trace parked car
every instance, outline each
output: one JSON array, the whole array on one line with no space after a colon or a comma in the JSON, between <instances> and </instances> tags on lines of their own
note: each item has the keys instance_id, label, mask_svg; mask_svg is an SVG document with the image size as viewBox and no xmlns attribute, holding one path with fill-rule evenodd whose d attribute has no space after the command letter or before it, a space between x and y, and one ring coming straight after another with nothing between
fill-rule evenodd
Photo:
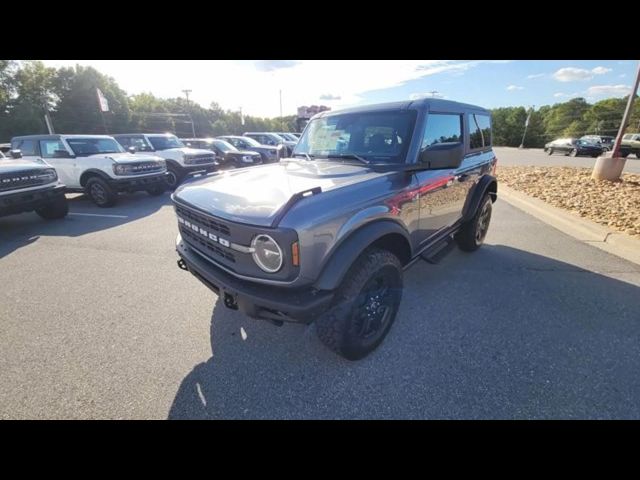
<instances>
[{"instance_id":1,"label":"parked car","mask_svg":"<svg viewBox=\"0 0 640 480\"><path fill-rule=\"evenodd\" d=\"M188 176L213 172L219 167L216 157L210 150L190 148L183 144L174 134L141 134L118 134L113 137L125 148L144 154L153 153L166 161L168 174L168 187L173 190Z\"/></svg>"},{"instance_id":2,"label":"parked car","mask_svg":"<svg viewBox=\"0 0 640 480\"><path fill-rule=\"evenodd\" d=\"M284 153L286 157L290 157L295 146L296 146L297 142L287 140L276 134L271 132L245 132L243 136L252 138L262 145L268 145L273 146L284 145L285 151Z\"/></svg>"},{"instance_id":3,"label":"parked car","mask_svg":"<svg viewBox=\"0 0 640 480\"><path fill-rule=\"evenodd\" d=\"M286 322L316 323L316 331L324 344L348 359L363 358L383 341L397 314L403 291L403 271L421 258L435 263L455 242L465 251L476 251L485 240L497 191L496 159L491 142L491 113L483 108L439 99L425 99L318 113L310 121L291 158L278 163L194 180L178 188L173 196L179 232L176 242L179 267L188 271L218 295L226 307L280 325ZM338 138L349 138L345 145L338 147Z\"/></svg>"},{"instance_id":4,"label":"parked car","mask_svg":"<svg viewBox=\"0 0 640 480\"><path fill-rule=\"evenodd\" d=\"M68 204L64 193L66 188L59 180L55 168L40 159L23 159L20 151L15 150L9 159L0 151L0 217L15 214L34 211L41 217L45 219L59 219L65 217L68 212Z\"/></svg>"},{"instance_id":5,"label":"parked car","mask_svg":"<svg viewBox=\"0 0 640 480\"><path fill-rule=\"evenodd\" d=\"M294 135L290 132L274 132L278 135L284 139L288 141L298 142L299 138Z\"/></svg>"},{"instance_id":6,"label":"parked car","mask_svg":"<svg viewBox=\"0 0 640 480\"><path fill-rule=\"evenodd\" d=\"M630 154L635 154L636 158L640 158L640 133L631 133L623 135L621 142L620 151L620 155L626 158Z\"/></svg>"},{"instance_id":7,"label":"parked car","mask_svg":"<svg viewBox=\"0 0 640 480\"><path fill-rule=\"evenodd\" d=\"M184 143L199 148L213 151L216 155L222 168L240 168L262 164L262 157L260 153L254 151L244 150L240 150L231 144L223 140L211 138L209 139L183 139Z\"/></svg>"},{"instance_id":8,"label":"parked car","mask_svg":"<svg viewBox=\"0 0 640 480\"><path fill-rule=\"evenodd\" d=\"M2 153L6 155L9 155L11 148L11 144L9 143L3 143L1 144L0 145L0 153Z\"/></svg>"},{"instance_id":9,"label":"parked car","mask_svg":"<svg viewBox=\"0 0 640 480\"><path fill-rule=\"evenodd\" d=\"M149 154L139 156L126 152L120 144L112 137L104 135L36 135L12 137L11 143L13 150L20 150L24 159L35 160L41 158L54 167L60 180L65 184L67 192L84 192L98 207L109 207L116 204L118 192L146 191L151 195L161 195L167 188L167 171L165 162L162 158Z\"/></svg>"},{"instance_id":10,"label":"parked car","mask_svg":"<svg viewBox=\"0 0 640 480\"><path fill-rule=\"evenodd\" d=\"M615 137L611 136L595 135L586 135L580 138L580 139L588 142L598 144L602 146L604 152L612 150L615 141Z\"/></svg>"},{"instance_id":11,"label":"parked car","mask_svg":"<svg viewBox=\"0 0 640 480\"><path fill-rule=\"evenodd\" d=\"M284 146L280 145L276 146L262 145L252 138L248 137L227 135L228 136L220 136L215 138L228 142L239 150L248 150L257 152L261 154L263 163L271 163L278 162L280 158L283 154Z\"/></svg>"},{"instance_id":12,"label":"parked car","mask_svg":"<svg viewBox=\"0 0 640 480\"><path fill-rule=\"evenodd\" d=\"M586 156L597 157L602 154L604 150L601 145L574 138L562 138L553 141L545 145L545 150L549 156L555 153L562 153L573 157L580 156Z\"/></svg>"}]
</instances>

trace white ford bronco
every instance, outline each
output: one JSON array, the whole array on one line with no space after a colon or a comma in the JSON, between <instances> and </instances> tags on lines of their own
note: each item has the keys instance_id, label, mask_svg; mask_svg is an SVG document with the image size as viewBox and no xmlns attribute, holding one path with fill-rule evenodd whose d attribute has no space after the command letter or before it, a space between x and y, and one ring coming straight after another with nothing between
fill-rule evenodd
<instances>
[{"instance_id":1,"label":"white ford bronco","mask_svg":"<svg viewBox=\"0 0 640 480\"><path fill-rule=\"evenodd\" d=\"M68 212L68 206L64 192L65 186L59 182L55 169L40 159L36 160L30 160L22 159L19 151L11 151L12 158L7 158L0 151L0 217L20 213L34 211L44 219L56 219L65 217Z\"/></svg>"},{"instance_id":2,"label":"white ford bronco","mask_svg":"<svg viewBox=\"0 0 640 480\"><path fill-rule=\"evenodd\" d=\"M43 159L54 167L60 180L66 185L66 190L70 192L84 192L98 207L109 207L116 204L118 192L146 191L151 195L161 195L167 189L167 174L165 161L161 158L148 154L143 156L127 153L113 137L102 135L55 135L34 135L15 137L11 140L13 150L19 150L25 159Z\"/></svg>"},{"instance_id":3,"label":"white ford bronco","mask_svg":"<svg viewBox=\"0 0 640 480\"><path fill-rule=\"evenodd\" d=\"M168 186L173 190L189 175L214 172L219 166L216 155L211 150L200 149L187 147L182 141L172 134L118 134L113 137L125 148L132 152L140 152L144 154L152 152L166 160L168 173Z\"/></svg>"}]
</instances>

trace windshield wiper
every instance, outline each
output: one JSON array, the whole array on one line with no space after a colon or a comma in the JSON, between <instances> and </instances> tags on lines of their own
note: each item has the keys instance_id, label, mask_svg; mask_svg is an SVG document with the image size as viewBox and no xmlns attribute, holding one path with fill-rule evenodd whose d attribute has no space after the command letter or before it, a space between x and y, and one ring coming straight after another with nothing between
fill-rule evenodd
<instances>
[{"instance_id":1,"label":"windshield wiper","mask_svg":"<svg viewBox=\"0 0 640 480\"><path fill-rule=\"evenodd\" d=\"M351 153L347 154L331 154L327 155L327 158L349 159L354 159L359 161L365 164L369 164L372 163L368 160L358 155Z\"/></svg>"},{"instance_id":2,"label":"windshield wiper","mask_svg":"<svg viewBox=\"0 0 640 480\"><path fill-rule=\"evenodd\" d=\"M312 155L310 155L304 152L298 152L293 154L294 158L296 156L300 156L304 155L308 161L311 161L314 156Z\"/></svg>"}]
</instances>

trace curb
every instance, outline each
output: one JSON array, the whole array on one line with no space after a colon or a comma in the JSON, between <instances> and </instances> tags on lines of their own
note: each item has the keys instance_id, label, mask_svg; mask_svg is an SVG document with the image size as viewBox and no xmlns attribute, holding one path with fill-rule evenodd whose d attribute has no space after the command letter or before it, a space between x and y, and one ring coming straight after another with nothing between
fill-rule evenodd
<instances>
[{"instance_id":1,"label":"curb","mask_svg":"<svg viewBox=\"0 0 640 480\"><path fill-rule=\"evenodd\" d=\"M636 264L640 266L640 241L628 235L610 229L590 220L581 217L577 215L520 192L501 184L499 188L498 197L504 200L519 209L533 216L572 237Z\"/></svg>"}]
</instances>

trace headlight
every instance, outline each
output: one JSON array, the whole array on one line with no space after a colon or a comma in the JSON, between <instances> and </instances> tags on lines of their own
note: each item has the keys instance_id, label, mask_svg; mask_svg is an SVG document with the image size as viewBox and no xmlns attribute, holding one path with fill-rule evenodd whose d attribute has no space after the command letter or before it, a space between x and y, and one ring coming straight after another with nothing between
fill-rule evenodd
<instances>
[{"instance_id":1,"label":"headlight","mask_svg":"<svg viewBox=\"0 0 640 480\"><path fill-rule=\"evenodd\" d=\"M283 254L281 249L275 240L268 235L264 234L260 234L253 239L251 245L254 251L253 250L252 256L257 265L264 271L270 273L275 273L282 267L283 261Z\"/></svg>"},{"instance_id":2,"label":"headlight","mask_svg":"<svg viewBox=\"0 0 640 480\"><path fill-rule=\"evenodd\" d=\"M251 156L245 156L247 155L243 156L242 157L242 161L246 163L252 163L253 160Z\"/></svg>"},{"instance_id":3,"label":"headlight","mask_svg":"<svg viewBox=\"0 0 640 480\"><path fill-rule=\"evenodd\" d=\"M114 173L117 175L125 175L129 172L128 171L127 165L118 164L114 164L113 167Z\"/></svg>"}]
</instances>

